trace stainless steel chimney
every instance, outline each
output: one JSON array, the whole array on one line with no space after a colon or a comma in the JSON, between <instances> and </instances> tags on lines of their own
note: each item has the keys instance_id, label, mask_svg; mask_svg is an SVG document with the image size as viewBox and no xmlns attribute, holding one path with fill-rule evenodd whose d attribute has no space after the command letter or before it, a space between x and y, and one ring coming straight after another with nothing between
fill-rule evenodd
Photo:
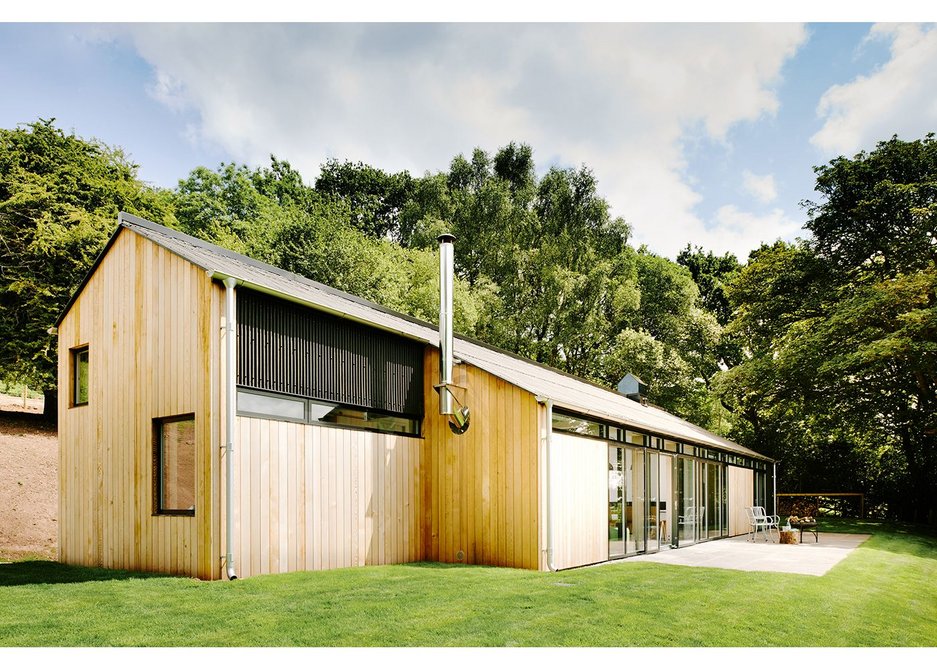
<instances>
[{"instance_id":1,"label":"stainless steel chimney","mask_svg":"<svg viewBox=\"0 0 937 668\"><path fill-rule=\"evenodd\" d=\"M440 302L439 335L440 340L439 407L440 415L453 415L453 400L449 387L452 383L453 375L453 327L452 323L453 313L452 301L453 295L453 242L456 238L450 234L443 234L438 237L440 248Z\"/></svg>"}]
</instances>

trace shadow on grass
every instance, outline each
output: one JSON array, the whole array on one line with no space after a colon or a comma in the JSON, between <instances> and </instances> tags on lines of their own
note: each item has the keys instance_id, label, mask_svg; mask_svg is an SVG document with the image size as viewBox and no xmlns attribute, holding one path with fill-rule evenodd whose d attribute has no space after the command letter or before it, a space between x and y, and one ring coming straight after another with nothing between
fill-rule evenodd
<instances>
[{"instance_id":1,"label":"shadow on grass","mask_svg":"<svg viewBox=\"0 0 937 668\"><path fill-rule=\"evenodd\" d=\"M90 568L64 565L57 562L34 560L0 564L0 587L19 586L41 584L56 584L135 579L169 577L163 574L134 572L99 568Z\"/></svg>"},{"instance_id":2,"label":"shadow on grass","mask_svg":"<svg viewBox=\"0 0 937 668\"><path fill-rule=\"evenodd\" d=\"M898 554L903 554L930 559L937 559L937 528L926 525L894 521L839 518L821 518L819 522L821 531L841 533L871 533L874 539L866 543L866 547Z\"/></svg>"},{"instance_id":3,"label":"shadow on grass","mask_svg":"<svg viewBox=\"0 0 937 668\"><path fill-rule=\"evenodd\" d=\"M459 563L447 563L423 561L421 562L413 562L402 564L408 567L426 569L455 569L476 568L479 566Z\"/></svg>"}]
</instances>

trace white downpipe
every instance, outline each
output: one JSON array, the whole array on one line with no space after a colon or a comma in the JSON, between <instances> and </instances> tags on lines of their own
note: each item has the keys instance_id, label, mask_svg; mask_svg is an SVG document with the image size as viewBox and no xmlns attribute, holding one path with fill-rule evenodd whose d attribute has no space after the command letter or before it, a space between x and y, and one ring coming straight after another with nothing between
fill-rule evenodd
<instances>
[{"instance_id":1,"label":"white downpipe","mask_svg":"<svg viewBox=\"0 0 937 668\"><path fill-rule=\"evenodd\" d=\"M773 510L771 514L778 515L777 492L777 479L776 475L777 463L776 460L773 464Z\"/></svg>"},{"instance_id":2,"label":"white downpipe","mask_svg":"<svg viewBox=\"0 0 937 668\"><path fill-rule=\"evenodd\" d=\"M546 420L544 441L545 445L545 462L546 468L544 489L545 487L547 562L548 569L552 572L556 572L557 568L554 561L554 541L552 495L552 476L551 461L552 439L552 423L553 401L549 398L539 396L535 399L546 407Z\"/></svg>"},{"instance_id":3,"label":"white downpipe","mask_svg":"<svg viewBox=\"0 0 937 668\"><path fill-rule=\"evenodd\" d=\"M225 291L225 344L226 366L225 391L225 438L226 481L225 488L226 529L226 553L225 557L226 573L229 580L237 579L233 549L233 468L234 436L236 405L236 362L235 349L236 339L235 316L235 287L238 283L237 279L229 277L224 279Z\"/></svg>"}]
</instances>

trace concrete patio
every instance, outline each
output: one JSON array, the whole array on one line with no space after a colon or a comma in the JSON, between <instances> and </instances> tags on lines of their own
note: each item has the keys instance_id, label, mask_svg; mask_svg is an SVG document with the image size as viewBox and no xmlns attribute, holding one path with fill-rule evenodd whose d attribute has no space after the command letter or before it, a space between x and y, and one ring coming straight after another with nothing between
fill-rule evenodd
<instances>
[{"instance_id":1,"label":"concrete patio","mask_svg":"<svg viewBox=\"0 0 937 668\"><path fill-rule=\"evenodd\" d=\"M645 561L675 565L695 566L754 571L763 571L822 576L871 536L867 534L842 534L821 532L817 543L811 534L804 533L804 543L790 544L779 544L775 542L765 542L761 536L753 543L744 535L728 539L714 540L678 549L666 549L654 554L631 557L628 561Z\"/></svg>"}]
</instances>

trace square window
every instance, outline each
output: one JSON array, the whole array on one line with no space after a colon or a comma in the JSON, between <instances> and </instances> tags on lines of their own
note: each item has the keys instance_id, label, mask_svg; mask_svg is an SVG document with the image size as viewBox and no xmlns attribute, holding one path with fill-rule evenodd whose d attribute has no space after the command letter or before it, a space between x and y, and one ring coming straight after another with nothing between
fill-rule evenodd
<instances>
[{"instance_id":1,"label":"square window","mask_svg":"<svg viewBox=\"0 0 937 668\"><path fill-rule=\"evenodd\" d=\"M175 514L194 515L195 509L196 452L195 421L193 414L154 419L154 477L156 497L155 506L157 514Z\"/></svg>"},{"instance_id":2,"label":"square window","mask_svg":"<svg viewBox=\"0 0 937 668\"><path fill-rule=\"evenodd\" d=\"M88 404L89 388L89 348L87 346L71 350L72 390L72 406L78 406Z\"/></svg>"}]
</instances>

